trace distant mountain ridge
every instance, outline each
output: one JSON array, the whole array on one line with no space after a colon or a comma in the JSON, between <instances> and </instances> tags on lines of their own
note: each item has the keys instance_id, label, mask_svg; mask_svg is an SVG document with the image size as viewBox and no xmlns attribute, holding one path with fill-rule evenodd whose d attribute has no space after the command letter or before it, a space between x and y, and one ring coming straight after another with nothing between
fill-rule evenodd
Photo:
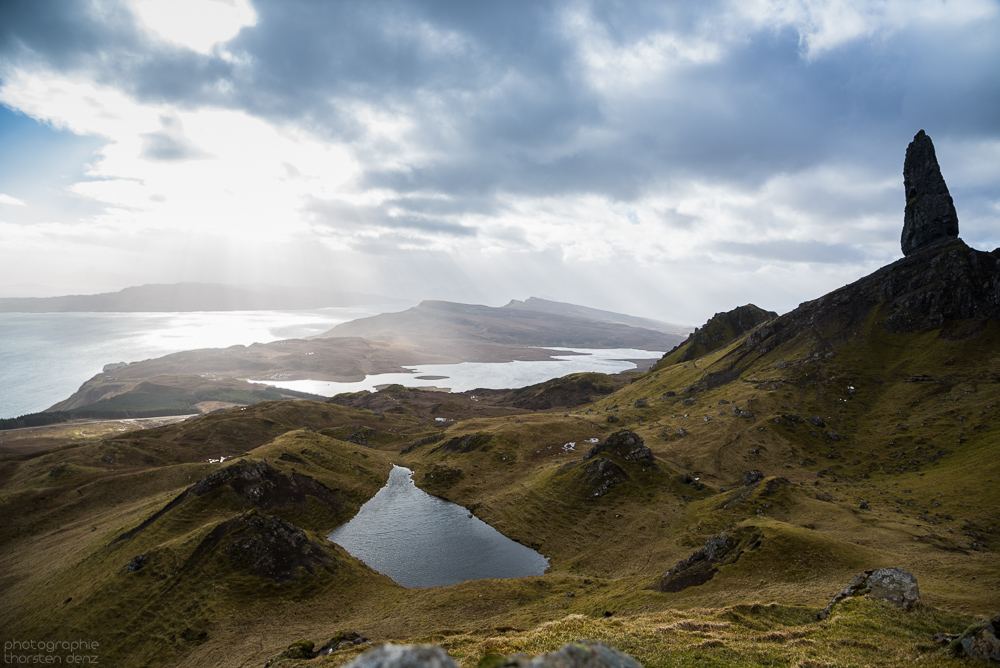
<instances>
[{"instance_id":1,"label":"distant mountain ridge","mask_svg":"<svg viewBox=\"0 0 1000 668\"><path fill-rule=\"evenodd\" d=\"M41 298L0 298L0 312L174 312L264 310L299 310L373 304L405 304L413 302L384 296L356 292L263 285L233 285L186 282L171 284L150 284L126 288L117 292L88 295L75 295Z\"/></svg>"},{"instance_id":2,"label":"distant mountain ridge","mask_svg":"<svg viewBox=\"0 0 1000 668\"><path fill-rule=\"evenodd\" d=\"M669 350L685 338L677 333L625 324L630 321L668 329L679 326L574 305L532 298L524 302L514 300L503 308L428 300L405 311L380 315L347 322L309 340L285 340L247 346L186 351L117 367L95 375L70 397L54 405L49 411L96 410L91 405L112 406L140 402L147 412L166 404L148 391L151 378L175 404L177 398L232 390L237 379L357 381L371 374L405 372L404 365L479 362L539 361L551 359L552 348L635 348L649 350Z\"/></svg>"},{"instance_id":3,"label":"distant mountain ridge","mask_svg":"<svg viewBox=\"0 0 1000 668\"><path fill-rule=\"evenodd\" d=\"M356 337L404 342L418 349L428 349L458 351L480 343L511 345L595 348L615 348L628 347L652 350L669 350L685 338L681 334L628 323L643 322L662 328L675 329L680 327L614 313L534 298L524 302L515 300L502 307L494 307L428 300L402 312L386 313L341 324L314 338L321 339Z\"/></svg>"},{"instance_id":4,"label":"distant mountain ridge","mask_svg":"<svg viewBox=\"0 0 1000 668\"><path fill-rule=\"evenodd\" d=\"M689 334L693 328L689 326L670 323L598 309L534 297L529 297L526 301L512 300L503 308L530 310L588 318L592 320L621 324L685 336Z\"/></svg>"}]
</instances>

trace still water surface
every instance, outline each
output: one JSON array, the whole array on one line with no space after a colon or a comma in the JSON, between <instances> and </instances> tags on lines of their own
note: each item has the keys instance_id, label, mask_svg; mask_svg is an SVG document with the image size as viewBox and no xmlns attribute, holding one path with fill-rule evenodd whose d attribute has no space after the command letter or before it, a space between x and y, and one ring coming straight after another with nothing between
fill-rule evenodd
<instances>
[{"instance_id":1,"label":"still water surface","mask_svg":"<svg viewBox=\"0 0 1000 668\"><path fill-rule=\"evenodd\" d=\"M362 507L352 520L329 534L328 539L342 546L352 555L405 587L428 587L445 586L468 580L487 578L511 578L541 575L548 566L548 559L537 552L508 538L476 517L470 517L467 509L426 493L414 486L411 469L394 465L387 484Z\"/></svg>"},{"instance_id":2,"label":"still water surface","mask_svg":"<svg viewBox=\"0 0 1000 668\"><path fill-rule=\"evenodd\" d=\"M84 382L101 371L106 363L133 362L187 350L265 343L281 339L303 338L323 333L337 324L399 307L373 305L369 307L335 307L305 311L257 311L132 313L0 313L0 419L41 411L71 395Z\"/></svg>"},{"instance_id":3,"label":"still water surface","mask_svg":"<svg viewBox=\"0 0 1000 668\"><path fill-rule=\"evenodd\" d=\"M648 360L661 358L664 352L633 349L596 349L545 347L556 352L549 360L500 362L465 362L453 364L430 364L404 367L409 373L390 373L369 375L364 380L355 382L340 382L309 380L279 381L252 381L329 397L342 393L366 390L373 391L380 387L391 384L401 384L407 387L434 387L447 388L454 393L477 389L499 389L520 388L578 372L596 372L612 374L637 368L636 364L627 360Z\"/></svg>"}]
</instances>

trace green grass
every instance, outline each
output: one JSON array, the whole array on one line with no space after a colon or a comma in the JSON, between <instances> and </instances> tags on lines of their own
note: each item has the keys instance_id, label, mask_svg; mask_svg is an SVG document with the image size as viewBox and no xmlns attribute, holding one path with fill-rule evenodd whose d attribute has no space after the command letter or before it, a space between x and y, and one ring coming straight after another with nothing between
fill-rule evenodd
<instances>
[{"instance_id":1,"label":"green grass","mask_svg":"<svg viewBox=\"0 0 1000 668\"><path fill-rule=\"evenodd\" d=\"M0 529L0 629L15 636L60 639L67 634L101 639L105 665L261 665L301 638L321 645L338 632L355 630L378 641L439 642L465 666L520 651L536 656L579 638L604 640L650 666L698 665L797 666L947 664L929 638L934 632L956 632L999 608L1000 465L993 451L1000 434L1000 325L963 338L941 330L889 335L877 310L848 337L830 331L804 332L762 355L749 355L738 339L698 359L662 366L585 405L555 412L457 420L441 432L401 394L394 414L310 401L270 401L157 429L71 441L56 449L0 458L0 510L8 520ZM419 487L465 506L502 532L550 557L550 572L535 578L473 582L426 590L403 590L335 547L326 547L337 563L280 584L261 577L227 550L242 530L222 531L253 506L228 486L180 501L127 541L114 539L150 519L196 481L239 460L267 463L288 480L304 475L338 494L337 508L315 497L258 511L301 527L317 545L381 486L393 462L411 467ZM925 602L909 613L868 601L847 601L822 623L814 616L857 572L877 566L903 566L917 575ZM670 594L652 589L655 579L718 533L744 527L761 532L761 546L722 566L706 583ZM591 444L622 428L639 433L656 457L656 467L607 455L627 478L597 498L583 459ZM362 650L352 648L301 665L341 665ZM751 488L740 483L747 470L760 470L767 478ZM133 573L122 567L141 553L149 563ZM224 539L197 552L217 530ZM221 455L236 458L221 465L206 462Z\"/></svg>"}]
</instances>

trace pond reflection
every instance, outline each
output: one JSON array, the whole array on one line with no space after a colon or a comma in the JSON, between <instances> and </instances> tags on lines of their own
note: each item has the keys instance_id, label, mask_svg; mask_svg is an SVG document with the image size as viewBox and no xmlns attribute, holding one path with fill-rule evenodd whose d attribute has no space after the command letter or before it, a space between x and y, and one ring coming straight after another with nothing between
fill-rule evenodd
<instances>
[{"instance_id":1,"label":"pond reflection","mask_svg":"<svg viewBox=\"0 0 1000 668\"><path fill-rule=\"evenodd\" d=\"M410 468L394 466L386 485L362 507L352 520L329 534L328 539L342 546L352 555L405 587L430 587L451 585L462 581L483 578L515 578L542 574L548 566L548 559L537 552L506 537L462 507L426 493L415 486Z\"/></svg>"}]
</instances>

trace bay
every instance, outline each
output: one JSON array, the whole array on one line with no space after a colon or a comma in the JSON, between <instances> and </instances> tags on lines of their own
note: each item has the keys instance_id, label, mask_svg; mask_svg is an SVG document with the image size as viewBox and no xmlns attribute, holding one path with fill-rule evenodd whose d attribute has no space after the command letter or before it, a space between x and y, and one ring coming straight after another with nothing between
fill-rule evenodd
<instances>
[{"instance_id":1,"label":"bay","mask_svg":"<svg viewBox=\"0 0 1000 668\"><path fill-rule=\"evenodd\" d=\"M318 335L343 322L401 308L397 306L372 305L365 307L334 307L304 311L235 311L213 312L101 313L66 312L62 313L0 313L0 419L41 411L68 397L109 363L139 361L181 351L205 348L219 348Z\"/></svg>"},{"instance_id":2,"label":"bay","mask_svg":"<svg viewBox=\"0 0 1000 668\"><path fill-rule=\"evenodd\" d=\"M413 388L426 387L446 388L453 392L463 392L475 389L507 389L524 387L578 372L595 372L613 374L638 368L632 360L652 360L661 358L664 352L635 349L593 349L552 347L553 355L550 360L499 362L466 362L451 364L429 364L403 367L407 372L368 375L364 380L353 382L341 382L310 380L276 381L251 381L328 397L338 394L365 390L372 391L385 385L398 384Z\"/></svg>"},{"instance_id":3,"label":"bay","mask_svg":"<svg viewBox=\"0 0 1000 668\"><path fill-rule=\"evenodd\" d=\"M424 492L413 483L411 469L394 465L386 485L362 507L354 518L329 534L328 539L344 548L352 555L405 587L430 587L445 586L468 580L487 578L514 578L544 574L549 560L534 550L512 540L470 513L467 509Z\"/></svg>"}]
</instances>

